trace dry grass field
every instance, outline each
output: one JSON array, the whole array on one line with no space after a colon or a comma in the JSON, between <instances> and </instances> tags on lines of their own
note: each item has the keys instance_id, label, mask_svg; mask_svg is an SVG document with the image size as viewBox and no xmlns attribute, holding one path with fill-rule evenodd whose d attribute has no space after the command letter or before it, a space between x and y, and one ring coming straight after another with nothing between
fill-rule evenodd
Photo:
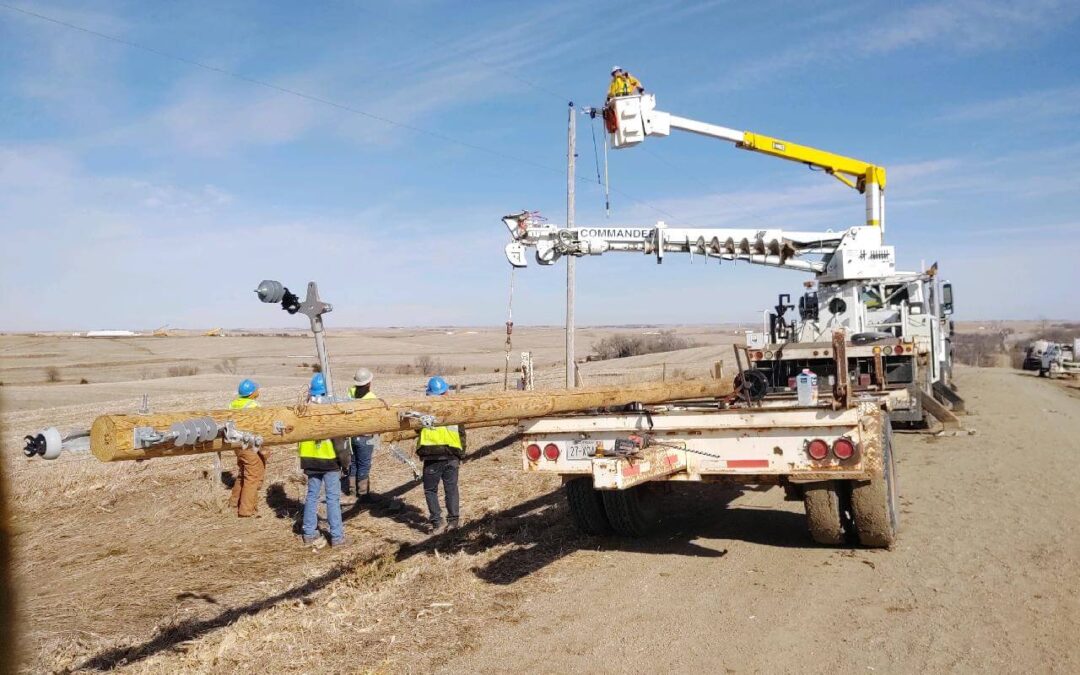
<instances>
[{"instance_id":1,"label":"dry grass field","mask_svg":"<svg viewBox=\"0 0 1080 675\"><path fill-rule=\"evenodd\" d=\"M689 487L670 496L661 534L639 541L584 537L572 530L557 479L523 473L512 428L474 431L461 478L464 528L435 538L421 532L426 513L418 482L382 448L377 452L372 485L383 497L373 507L346 506L347 547L312 553L293 534L305 485L292 452L277 449L271 458L260 518L240 520L228 512L226 486L212 481L207 455L108 466L76 453L51 462L25 460L20 437L45 425L80 429L101 412L135 411L146 393L154 411L225 405L239 377L253 376L263 384L265 402L292 403L311 374L313 342L299 337L191 337L94 339L53 336L0 336L0 401L4 415L0 448L11 499L22 664L27 672L124 671L418 672L625 671L665 666L675 670L1027 670L1080 671L1080 654L1072 637L1080 633L1080 528L1075 527L1076 472L1069 470L1080 452L1080 397L1063 382L1052 383L1006 369L961 369L958 375L972 413L966 421L979 435L960 438L902 436L898 442L904 524L900 546L889 552L813 547L805 534L800 505L782 502L781 490L715 491ZM423 354L441 361L452 383L468 387L502 387L503 333L497 329L401 330L331 333L329 345L339 380L358 365L375 366L377 392L390 397L420 391L425 376L399 373ZM714 361L729 358L737 329L730 327L678 327L677 333L700 345L682 351L583 364L585 381L600 383L705 375ZM561 384L561 329L517 329L512 365L523 348L534 351L541 387ZM597 328L580 331L578 353L616 330ZM846 629L823 644L815 623Z\"/></svg>"}]
</instances>

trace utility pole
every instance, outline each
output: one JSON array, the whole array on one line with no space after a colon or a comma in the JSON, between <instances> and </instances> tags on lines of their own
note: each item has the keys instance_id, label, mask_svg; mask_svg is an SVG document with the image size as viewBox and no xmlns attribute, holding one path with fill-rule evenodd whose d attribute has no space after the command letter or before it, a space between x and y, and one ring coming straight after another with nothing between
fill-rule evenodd
<instances>
[{"instance_id":1,"label":"utility pole","mask_svg":"<svg viewBox=\"0 0 1080 675\"><path fill-rule=\"evenodd\" d=\"M566 258L567 264L566 301L565 343L566 375L566 388L570 389L576 386L576 370L574 337L575 325L575 277L576 257L569 254ZM567 228L574 228L575 201L576 112L572 100L569 104L568 131L568 150L567 157L568 163L567 186Z\"/></svg>"}]
</instances>

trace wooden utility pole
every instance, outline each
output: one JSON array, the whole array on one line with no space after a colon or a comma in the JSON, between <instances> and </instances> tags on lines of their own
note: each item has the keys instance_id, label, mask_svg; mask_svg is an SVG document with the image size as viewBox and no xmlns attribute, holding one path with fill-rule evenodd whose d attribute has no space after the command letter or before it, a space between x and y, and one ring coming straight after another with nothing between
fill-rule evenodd
<instances>
[{"instance_id":1,"label":"wooden utility pole","mask_svg":"<svg viewBox=\"0 0 1080 675\"><path fill-rule=\"evenodd\" d=\"M212 421L211 429L231 421L237 431L260 436L264 446L293 444L306 439L331 439L409 430L419 428L418 415L431 415L440 426L458 424L480 426L487 422L510 424L519 420L623 406L633 403L654 404L680 400L713 399L729 395L733 389L731 383L709 379L705 380L538 391L485 392L402 399L357 400L332 404L175 412L146 415L107 415L96 418L91 429L91 452L101 461L117 461L216 452L225 449L220 434L207 441L177 446L170 437L162 436L160 441L141 448L136 439L150 433L166 434L187 424L201 425Z\"/></svg>"},{"instance_id":2,"label":"wooden utility pole","mask_svg":"<svg viewBox=\"0 0 1080 675\"><path fill-rule=\"evenodd\" d=\"M576 387L575 320L575 277L576 257L569 254L566 258L567 264L565 337L566 388L570 389ZM575 216L575 192L576 122L576 111L572 100L569 104L568 127L568 149L567 156L568 162L567 185L567 228L573 228Z\"/></svg>"}]
</instances>

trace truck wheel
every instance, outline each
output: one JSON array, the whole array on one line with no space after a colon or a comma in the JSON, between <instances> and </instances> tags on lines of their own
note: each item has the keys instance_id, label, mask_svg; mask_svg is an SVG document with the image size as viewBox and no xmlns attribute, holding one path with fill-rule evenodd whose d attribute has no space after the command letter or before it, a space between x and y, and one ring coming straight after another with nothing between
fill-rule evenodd
<instances>
[{"instance_id":1,"label":"truck wheel","mask_svg":"<svg viewBox=\"0 0 1080 675\"><path fill-rule=\"evenodd\" d=\"M812 538L817 544L836 545L843 544L845 540L842 516L843 512L841 501L840 486L835 480L807 484L804 488L804 505L807 517L809 531Z\"/></svg>"},{"instance_id":2,"label":"truck wheel","mask_svg":"<svg viewBox=\"0 0 1080 675\"><path fill-rule=\"evenodd\" d=\"M656 523L657 513L652 494L644 484L625 490L606 490L601 492L605 511L612 528L619 535L631 537L640 537L648 534Z\"/></svg>"},{"instance_id":3,"label":"truck wheel","mask_svg":"<svg viewBox=\"0 0 1080 675\"><path fill-rule=\"evenodd\" d=\"M576 527L585 534L592 535L606 535L613 531L604 508L604 504L600 492L594 489L591 478L577 478L568 481L565 485L565 492L572 518Z\"/></svg>"},{"instance_id":4,"label":"truck wheel","mask_svg":"<svg viewBox=\"0 0 1080 675\"><path fill-rule=\"evenodd\" d=\"M881 548L889 548L895 543L898 526L898 518L895 463L892 448L891 430L887 430L884 446L884 476L868 481L852 481L851 502L854 521L859 543L866 547Z\"/></svg>"}]
</instances>

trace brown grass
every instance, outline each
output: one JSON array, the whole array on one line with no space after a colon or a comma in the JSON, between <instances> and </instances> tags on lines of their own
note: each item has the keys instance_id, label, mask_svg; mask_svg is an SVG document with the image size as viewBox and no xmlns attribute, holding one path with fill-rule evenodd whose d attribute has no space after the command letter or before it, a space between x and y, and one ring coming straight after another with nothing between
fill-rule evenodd
<instances>
[{"instance_id":1,"label":"brown grass","mask_svg":"<svg viewBox=\"0 0 1080 675\"><path fill-rule=\"evenodd\" d=\"M45 369L45 377L47 382L52 383L56 383L61 381L61 373L59 368L55 366L50 366Z\"/></svg>"}]
</instances>

